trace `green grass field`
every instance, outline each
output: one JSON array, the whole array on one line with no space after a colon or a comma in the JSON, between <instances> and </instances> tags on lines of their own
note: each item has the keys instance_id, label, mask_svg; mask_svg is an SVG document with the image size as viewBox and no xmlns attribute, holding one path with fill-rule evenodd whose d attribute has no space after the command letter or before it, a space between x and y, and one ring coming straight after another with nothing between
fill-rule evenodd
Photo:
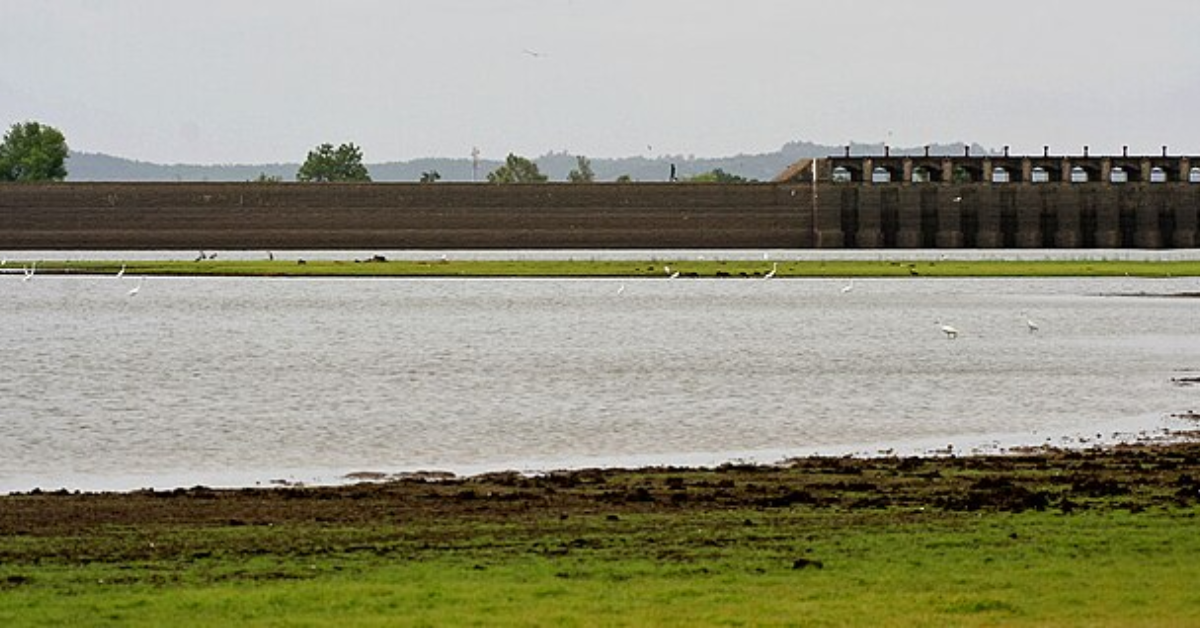
<instances>
[{"instance_id":1,"label":"green grass field","mask_svg":"<svg viewBox=\"0 0 1200 628\"><path fill-rule=\"evenodd\" d=\"M482 626L848 626L1137 626L1200 625L1200 535L1196 534L1195 511L987 514L864 514L753 510L671 516L588 517L474 525L450 522L446 528L397 525L354 529L303 525L229 529L180 526L145 534L132 529L97 530L79 539L3 539L7 557L0 569L0 625L41 625ZM87 560L58 560L51 551L53 544L96 546ZM821 562L798 569L797 558ZM27 559L13 557L22 546Z\"/></svg>"},{"instance_id":2,"label":"green grass field","mask_svg":"<svg viewBox=\"0 0 1200 628\"><path fill-rule=\"evenodd\" d=\"M757 261L671 261L360 261L238 261L213 260L200 262L182 261L126 261L126 274L198 276L304 276L493 277L665 277L667 267L685 277L757 278L771 271L774 263ZM1166 277L1200 276L1200 261L806 261L778 262L777 277L1047 277L1110 276ZM37 271L45 273L95 274L115 274L124 263L107 261L39 262ZM18 272L30 261L9 261L10 272Z\"/></svg>"}]
</instances>

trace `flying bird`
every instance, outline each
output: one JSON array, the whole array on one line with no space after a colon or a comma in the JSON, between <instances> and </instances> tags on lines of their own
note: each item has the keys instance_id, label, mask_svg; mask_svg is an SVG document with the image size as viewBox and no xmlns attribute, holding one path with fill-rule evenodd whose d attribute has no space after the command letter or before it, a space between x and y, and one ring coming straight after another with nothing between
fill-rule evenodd
<instances>
[{"instance_id":1,"label":"flying bird","mask_svg":"<svg viewBox=\"0 0 1200 628\"><path fill-rule=\"evenodd\" d=\"M526 48L522 50L523 53L531 57L536 58L541 58L549 55L544 53Z\"/></svg>"}]
</instances>

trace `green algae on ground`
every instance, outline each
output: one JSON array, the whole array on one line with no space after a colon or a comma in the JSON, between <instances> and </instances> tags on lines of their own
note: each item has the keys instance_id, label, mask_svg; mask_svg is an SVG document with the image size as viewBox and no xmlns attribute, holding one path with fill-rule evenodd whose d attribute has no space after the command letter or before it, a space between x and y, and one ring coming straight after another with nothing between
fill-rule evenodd
<instances>
[{"instance_id":1,"label":"green algae on ground","mask_svg":"<svg viewBox=\"0 0 1200 628\"><path fill-rule=\"evenodd\" d=\"M762 278L775 269L775 278L822 277L1113 277L1125 276L1166 278L1171 277L1200 276L1200 261L1041 260L1037 261L856 261L844 260L767 262L763 261L673 260L622 261L616 260L480 260L416 261L373 258L355 261L321 260L266 260L142 261L48 261L39 263L38 272L69 274L115 274L125 265L127 275L223 276L267 276L290 277L323 276L408 277L630 277L665 278L678 272L678 278ZM28 262L9 262L18 268Z\"/></svg>"}]
</instances>

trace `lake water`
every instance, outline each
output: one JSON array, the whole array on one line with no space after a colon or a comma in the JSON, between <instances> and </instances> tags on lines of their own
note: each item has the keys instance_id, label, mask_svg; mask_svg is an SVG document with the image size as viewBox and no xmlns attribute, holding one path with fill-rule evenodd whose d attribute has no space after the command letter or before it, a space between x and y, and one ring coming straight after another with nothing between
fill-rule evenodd
<instances>
[{"instance_id":1,"label":"lake water","mask_svg":"<svg viewBox=\"0 0 1200 628\"><path fill-rule=\"evenodd\" d=\"M365 279L148 278L137 296L126 296L136 278L38 276L30 281L0 275L0 490L266 485L275 480L330 483L351 472L535 470L597 465L714 464L732 460L772 462L794 455L898 452L992 450L1019 445L1107 442L1196 425L1169 416L1200 409L1200 388L1171 381L1200 375L1200 300L1110 295L1139 293L1167 294L1200 290L1198 279L859 279L843 294L844 280ZM961 330L957 340L946 339L935 320ZM1039 324L1038 333L1029 332L1022 311Z\"/></svg>"}]
</instances>

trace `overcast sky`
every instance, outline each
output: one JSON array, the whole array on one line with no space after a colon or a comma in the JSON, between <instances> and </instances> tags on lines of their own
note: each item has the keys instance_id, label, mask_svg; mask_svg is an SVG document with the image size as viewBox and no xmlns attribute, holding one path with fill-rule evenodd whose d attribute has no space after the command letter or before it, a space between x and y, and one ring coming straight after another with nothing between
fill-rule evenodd
<instances>
[{"instance_id":1,"label":"overcast sky","mask_svg":"<svg viewBox=\"0 0 1200 628\"><path fill-rule=\"evenodd\" d=\"M1124 143L1137 152L1200 152L1200 4L1194 0L1012 0L990 3L959 0L308 0L0 0L0 125L33 119L59 127L73 149L171 163L249 163L301 160L316 143L354 141L371 163L431 156L466 157L476 145L485 157L564 151L598 157L674 154L710 156L772 151L791 139L841 145L849 140L907 145L964 140L1038 154L1045 143L1059 152L1117 152Z\"/></svg>"}]
</instances>

